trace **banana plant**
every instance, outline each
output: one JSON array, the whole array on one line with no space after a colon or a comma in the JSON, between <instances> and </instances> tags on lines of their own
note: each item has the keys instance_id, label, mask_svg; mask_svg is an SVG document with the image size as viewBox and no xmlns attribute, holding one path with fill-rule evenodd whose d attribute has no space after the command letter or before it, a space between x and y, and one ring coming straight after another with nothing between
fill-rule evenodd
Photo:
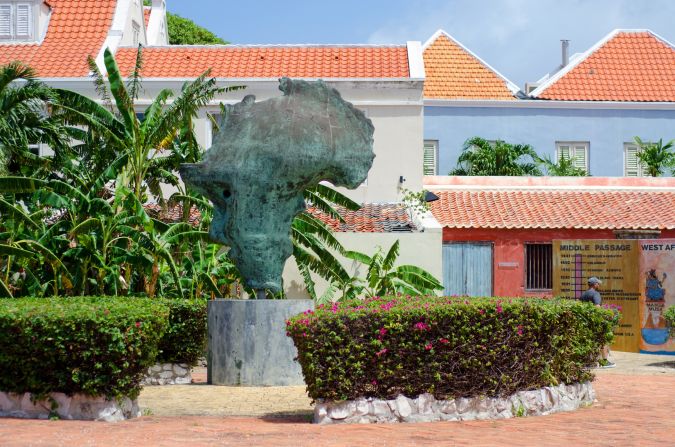
<instances>
[{"instance_id":1,"label":"banana plant","mask_svg":"<svg viewBox=\"0 0 675 447\"><path fill-rule=\"evenodd\" d=\"M425 270L419 267L411 265L403 265L395 266L400 250L400 244L397 239L385 254L380 248L372 257L356 251L346 251L345 256L349 259L363 264L366 270L366 274L364 278L355 277L346 283L339 284L343 291L343 298L352 298L362 293L367 297L382 296L398 294L417 295L434 295L436 291L443 290L443 286L435 277Z\"/></svg>"},{"instance_id":2,"label":"banana plant","mask_svg":"<svg viewBox=\"0 0 675 447\"><path fill-rule=\"evenodd\" d=\"M103 105L87 97L68 90L57 90L59 101L55 105L58 114L70 124L86 126L88 130L106 142L105 147L114 149L117 156L126 155L128 159L121 186L130 188L139 201L143 202L149 185L156 185L148 175L161 169L166 162L163 155L167 142L175 138L181 126L191 130L192 126L186 127L202 108L208 104L217 94L238 89L242 87L218 87L214 78L209 79L209 70L202 74L196 80L186 83L177 97L170 89L163 89L141 115L136 115L135 104L141 84L142 51L139 47L134 71L126 85L114 56L108 48L104 52L104 62L107 72L107 82L91 59L90 64L97 90L103 101ZM155 194L160 194L159 188L153 188ZM112 99L115 105L105 104Z\"/></svg>"}]
</instances>

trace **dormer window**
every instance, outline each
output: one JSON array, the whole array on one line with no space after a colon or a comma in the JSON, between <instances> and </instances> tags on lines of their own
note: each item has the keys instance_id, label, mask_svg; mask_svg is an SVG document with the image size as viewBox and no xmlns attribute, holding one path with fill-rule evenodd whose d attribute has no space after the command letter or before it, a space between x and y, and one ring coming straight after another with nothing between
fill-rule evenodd
<instances>
[{"instance_id":1,"label":"dormer window","mask_svg":"<svg viewBox=\"0 0 675 447\"><path fill-rule=\"evenodd\" d=\"M0 41L17 41L21 42L37 40L35 30L35 10L33 2L25 2L18 1L14 2L0 2Z\"/></svg>"}]
</instances>

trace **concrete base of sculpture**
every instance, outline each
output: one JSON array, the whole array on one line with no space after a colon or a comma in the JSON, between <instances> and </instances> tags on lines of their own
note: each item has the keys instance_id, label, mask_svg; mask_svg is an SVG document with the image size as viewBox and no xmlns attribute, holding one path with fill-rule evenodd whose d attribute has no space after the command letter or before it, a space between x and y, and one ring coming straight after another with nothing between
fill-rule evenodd
<instances>
[{"instance_id":1,"label":"concrete base of sculpture","mask_svg":"<svg viewBox=\"0 0 675 447\"><path fill-rule=\"evenodd\" d=\"M0 392L0 417L26 418L33 419L46 419L53 417L69 420L93 420L111 422L115 422L137 417L141 415L137 400L126 398L108 400L103 396L90 396L79 394L69 396L57 392L49 393L45 399L33 401L31 393L12 393Z\"/></svg>"},{"instance_id":2,"label":"concrete base of sculpture","mask_svg":"<svg viewBox=\"0 0 675 447\"><path fill-rule=\"evenodd\" d=\"M320 424L357 423L385 423L483 420L544 415L575 410L583 406L591 405L595 399L595 392L590 382L567 385L553 386L535 390L521 391L505 398L492 398L480 397L437 400L430 394L423 394L414 399L400 395L395 399L388 400L369 398L336 402L317 400L314 412L314 422Z\"/></svg>"},{"instance_id":3,"label":"concrete base of sculpture","mask_svg":"<svg viewBox=\"0 0 675 447\"><path fill-rule=\"evenodd\" d=\"M314 302L310 300L235 300L219 299L208 301L208 337L207 378L209 384L235 386L283 386L304 384L300 366L294 359L297 355L297 351L291 339L287 337L285 321L292 316L314 308Z\"/></svg>"}]
</instances>

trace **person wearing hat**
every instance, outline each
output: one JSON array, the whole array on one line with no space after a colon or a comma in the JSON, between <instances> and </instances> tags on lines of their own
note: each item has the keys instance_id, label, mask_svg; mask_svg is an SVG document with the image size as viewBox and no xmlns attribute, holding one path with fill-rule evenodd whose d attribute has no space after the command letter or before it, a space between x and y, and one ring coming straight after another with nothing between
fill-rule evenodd
<instances>
[{"instance_id":1,"label":"person wearing hat","mask_svg":"<svg viewBox=\"0 0 675 447\"><path fill-rule=\"evenodd\" d=\"M589 289L582 293L581 297L581 301L586 302L592 303L597 306L600 306L602 301L600 293L598 292L599 286L603 283L596 277L592 277L588 279L588 283Z\"/></svg>"},{"instance_id":2,"label":"person wearing hat","mask_svg":"<svg viewBox=\"0 0 675 447\"><path fill-rule=\"evenodd\" d=\"M602 282L601 280L596 277L592 277L588 279L589 289L582 293L580 298L582 302L586 302L591 303L597 306L601 306L602 299L598 290ZM609 356L610 350L608 344L602 348L602 358L600 362L600 367L605 368L612 368L617 365L609 360Z\"/></svg>"}]
</instances>

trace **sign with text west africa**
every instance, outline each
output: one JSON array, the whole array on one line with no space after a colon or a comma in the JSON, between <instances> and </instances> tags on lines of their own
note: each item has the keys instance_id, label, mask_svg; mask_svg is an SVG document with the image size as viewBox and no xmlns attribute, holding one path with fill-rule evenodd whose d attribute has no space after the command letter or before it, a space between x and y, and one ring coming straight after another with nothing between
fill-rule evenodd
<instances>
[{"instance_id":1,"label":"sign with text west africa","mask_svg":"<svg viewBox=\"0 0 675 447\"><path fill-rule=\"evenodd\" d=\"M619 351L675 354L675 341L669 338L663 312L670 306L675 305L675 284L668 288L669 282L675 282L675 240L671 239L655 240L563 240L553 241L553 295L576 299L588 288L587 279L594 276L603 281L600 290L603 303L621 306L622 319L615 333L615 341L612 347Z\"/></svg>"}]
</instances>

